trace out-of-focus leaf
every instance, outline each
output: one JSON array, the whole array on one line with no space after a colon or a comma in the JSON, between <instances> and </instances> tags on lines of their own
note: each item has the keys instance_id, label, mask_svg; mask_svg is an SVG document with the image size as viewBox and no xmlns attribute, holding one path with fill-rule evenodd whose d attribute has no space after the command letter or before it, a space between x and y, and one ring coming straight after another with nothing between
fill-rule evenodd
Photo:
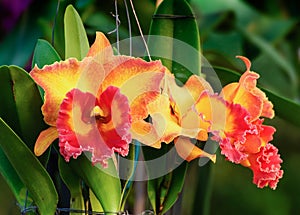
<instances>
[{"instance_id":1,"label":"out-of-focus leaf","mask_svg":"<svg viewBox=\"0 0 300 215\"><path fill-rule=\"evenodd\" d=\"M238 0L230 0L232 1L224 0L215 0L205 1L191 0L191 5L199 10L204 15L229 11L233 11L235 14L237 18L236 19L241 26L245 26L259 18L259 13L242 1Z\"/></svg>"},{"instance_id":2,"label":"out-of-focus leaf","mask_svg":"<svg viewBox=\"0 0 300 215\"><path fill-rule=\"evenodd\" d=\"M231 69L237 68L238 64L229 56L240 55L245 55L251 58L258 57L253 62L253 68L263 68L260 81L266 87L274 90L276 88L276 93L293 98L297 97L297 91L298 81L295 69L291 59L290 54L286 53L279 49L279 46L285 42L284 40L297 24L296 20L290 19L286 19L286 17L272 17L258 11L243 1L235 0L228 1L226 0L213 0L211 1L191 1L194 6L200 11L199 13L205 18L214 16L217 14L226 14L231 13L233 17L228 17L221 22L214 26L214 29L207 33L203 41L203 48L205 55L210 62L214 65L225 67L232 64ZM236 34L240 39L235 39L227 40L229 34ZM235 48L238 43L241 49ZM226 53L224 51L226 47Z\"/></svg>"},{"instance_id":3,"label":"out-of-focus leaf","mask_svg":"<svg viewBox=\"0 0 300 215\"><path fill-rule=\"evenodd\" d=\"M218 59L212 59L213 63L218 65L224 63L224 58L230 59L234 59L235 56L238 55L243 52L242 42L243 42L241 35L236 32L231 31L231 32L220 34L222 33L211 33L203 45L203 50L212 51L210 50L216 51L220 54L221 54L225 57ZM205 53L204 54L206 57Z\"/></svg>"},{"instance_id":4,"label":"out-of-focus leaf","mask_svg":"<svg viewBox=\"0 0 300 215\"><path fill-rule=\"evenodd\" d=\"M274 93L269 90L262 88L261 88L266 94L271 102L272 102L274 106L275 114L281 118L290 122L297 126L300 126L300 104L294 102L286 98L280 96ZM223 68L217 67L214 68L214 69L220 78L221 81L223 86L232 82L237 82L239 79L240 75L237 73L231 70Z\"/></svg>"},{"instance_id":5,"label":"out-of-focus leaf","mask_svg":"<svg viewBox=\"0 0 300 215\"><path fill-rule=\"evenodd\" d=\"M113 31L115 28L115 20L112 16L108 16L104 13L101 13L97 12L99 13L94 13L89 16L84 22L87 27L87 32L89 28L90 30L90 32L94 34L95 30L107 33ZM118 27L119 35L120 39L125 39L129 34L127 28L127 26L121 25Z\"/></svg>"},{"instance_id":6,"label":"out-of-focus leaf","mask_svg":"<svg viewBox=\"0 0 300 215\"><path fill-rule=\"evenodd\" d=\"M70 5L66 8L64 21L65 41L65 58L75 57L79 60L81 60L87 55L89 48L89 44L87 36L83 24L79 15L75 9L72 5Z\"/></svg>"},{"instance_id":7,"label":"out-of-focus leaf","mask_svg":"<svg viewBox=\"0 0 300 215\"><path fill-rule=\"evenodd\" d=\"M291 85L289 86L293 89L296 89L297 84L297 80L294 69L290 62L288 61L282 56L279 53L274 47L261 38L247 31L243 30L243 28L240 28L240 30L248 40L252 43L257 47L272 60L272 62L282 69L282 70L288 78Z\"/></svg>"},{"instance_id":8,"label":"out-of-focus leaf","mask_svg":"<svg viewBox=\"0 0 300 215\"><path fill-rule=\"evenodd\" d=\"M58 200L58 196L56 190L52 181L50 177L45 169L25 144L0 117L0 146L3 151L14 169L24 184L28 189L30 195L37 206L40 213L47 215L52 215L55 213Z\"/></svg>"},{"instance_id":9,"label":"out-of-focus leaf","mask_svg":"<svg viewBox=\"0 0 300 215\"><path fill-rule=\"evenodd\" d=\"M71 197L70 200L70 208L75 209L81 210L85 210L84 199L83 199L81 182L82 184L81 178L74 172L69 164L65 162L65 160L60 156L58 160L58 164L60 175L62 179L68 188L70 192Z\"/></svg>"},{"instance_id":10,"label":"out-of-focus leaf","mask_svg":"<svg viewBox=\"0 0 300 215\"><path fill-rule=\"evenodd\" d=\"M34 67L36 65L40 68L41 68L45 65L48 65L61 60L60 56L58 54L48 41L41 39L39 39L35 47L32 63L32 67Z\"/></svg>"},{"instance_id":11,"label":"out-of-focus leaf","mask_svg":"<svg viewBox=\"0 0 300 215\"><path fill-rule=\"evenodd\" d=\"M285 70L281 65L280 67L280 62L275 62L273 58L269 55L266 53L262 53L252 61L252 65L253 71L255 71L260 74L260 76L259 83L260 83L262 87L269 89L273 92L277 94L291 99L296 97L297 91L296 87L297 85L297 79L293 80L294 84L291 83L291 77L287 76ZM290 68L291 74L293 74L295 70L295 69L288 59L282 59L287 63L288 63ZM295 76L295 73L294 75L291 76Z\"/></svg>"},{"instance_id":12,"label":"out-of-focus leaf","mask_svg":"<svg viewBox=\"0 0 300 215\"><path fill-rule=\"evenodd\" d=\"M80 155L75 161L74 159L69 162L72 167L73 171L75 171L79 177L81 177L90 188L98 199L104 210L104 212L117 212L120 210L121 198L121 187L120 180L117 176L117 173L114 164L110 158L108 164L108 168L105 169L101 166L97 165L93 166L91 162L85 155Z\"/></svg>"},{"instance_id":13,"label":"out-of-focus leaf","mask_svg":"<svg viewBox=\"0 0 300 215\"><path fill-rule=\"evenodd\" d=\"M24 68L29 61L31 56L37 39L41 36L41 32L38 26L37 19L36 15L30 17L28 13L28 16L24 16L20 23L7 35L5 39L0 42L0 65L16 65Z\"/></svg>"}]
</instances>

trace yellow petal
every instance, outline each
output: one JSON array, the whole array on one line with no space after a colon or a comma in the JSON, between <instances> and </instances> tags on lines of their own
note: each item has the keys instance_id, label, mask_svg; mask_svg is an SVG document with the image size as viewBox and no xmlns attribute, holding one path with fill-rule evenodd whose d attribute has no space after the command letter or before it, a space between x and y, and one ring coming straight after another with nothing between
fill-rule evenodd
<instances>
[{"instance_id":1,"label":"yellow petal","mask_svg":"<svg viewBox=\"0 0 300 215\"><path fill-rule=\"evenodd\" d=\"M51 127L45 130L40 133L38 138L35 144L34 148L34 152L36 156L39 156L43 154L48 148L52 143L54 140L58 138L58 133L56 127Z\"/></svg>"},{"instance_id":2,"label":"yellow petal","mask_svg":"<svg viewBox=\"0 0 300 215\"><path fill-rule=\"evenodd\" d=\"M35 82L43 88L45 92L45 100L42 110L44 117L45 122L51 126L55 126L58 113L59 107L63 100L67 92L69 91L77 85L78 79L82 72L82 66L91 60L88 58L84 58L83 62L79 62L75 59L72 58L65 61L57 62L51 65L43 67L41 70L36 65L30 73L31 77L35 80Z\"/></svg>"},{"instance_id":3,"label":"yellow petal","mask_svg":"<svg viewBox=\"0 0 300 215\"><path fill-rule=\"evenodd\" d=\"M269 101L264 92L257 88L257 80L260 76L257 73L250 71L251 64L250 60L245 57L241 56L236 56L245 62L246 67L246 71L241 77L238 83L232 83L225 86L222 91L225 97L225 99L231 103L239 104L245 108L249 112L251 116L251 122L257 119L261 116L271 118L275 117L274 116L273 104Z\"/></svg>"},{"instance_id":4,"label":"yellow petal","mask_svg":"<svg viewBox=\"0 0 300 215\"><path fill-rule=\"evenodd\" d=\"M120 88L122 94L126 95L130 103L132 119L134 120L137 118L146 118L148 114L146 107L147 104L155 99L156 95L160 93L162 81L167 70L161 63L160 61L147 62L141 59L137 58L130 58L121 56L119 57L115 56L114 61L108 65L104 65L105 70L107 75L104 80L102 84L102 90L105 90L109 85L115 86Z\"/></svg>"},{"instance_id":5,"label":"yellow petal","mask_svg":"<svg viewBox=\"0 0 300 215\"><path fill-rule=\"evenodd\" d=\"M161 148L161 144L160 137L157 133L156 130L152 124L147 122L143 120L140 120L133 122L131 126L131 130L132 138L137 140L142 143L148 146L153 147L158 149Z\"/></svg>"},{"instance_id":6,"label":"yellow petal","mask_svg":"<svg viewBox=\"0 0 300 215\"><path fill-rule=\"evenodd\" d=\"M96 32L96 38L94 43L91 47L87 55L89 57L96 57L97 61L101 63L104 63L108 61L112 58L113 54L113 51L111 45L109 41L106 37L102 32Z\"/></svg>"},{"instance_id":7,"label":"yellow petal","mask_svg":"<svg viewBox=\"0 0 300 215\"><path fill-rule=\"evenodd\" d=\"M181 87L177 85L174 76L168 74L167 78L168 92L170 96L170 98L173 104L176 114L180 119L184 113L185 114L198 99L202 92L205 91L212 93L213 93L213 91L209 83L199 76L193 75L189 78L185 85Z\"/></svg>"},{"instance_id":8,"label":"yellow petal","mask_svg":"<svg viewBox=\"0 0 300 215\"><path fill-rule=\"evenodd\" d=\"M206 92L205 92L203 93L202 93L199 99L195 104L194 107L197 112L201 116L200 125L199 127L205 130L212 131L221 130L225 130L226 122L226 114L227 109L224 101L219 97L215 95L210 95Z\"/></svg>"},{"instance_id":9,"label":"yellow petal","mask_svg":"<svg viewBox=\"0 0 300 215\"><path fill-rule=\"evenodd\" d=\"M216 155L214 153L213 155L206 152L202 150L190 142L189 138L185 138L181 137L175 140L175 145L177 152L181 158L189 162L192 160L193 160L200 157L206 157L208 158L215 163L216 159Z\"/></svg>"},{"instance_id":10,"label":"yellow petal","mask_svg":"<svg viewBox=\"0 0 300 215\"><path fill-rule=\"evenodd\" d=\"M145 122L144 120L140 120L132 124L132 131L136 134L133 134L133 138L138 138L139 141L146 145L152 146L153 147L160 148L160 142L170 143L173 139L181 134L182 130L180 126L176 117L172 113L170 108L169 97L166 95L159 95L156 99L147 105L148 112L151 118L150 122Z\"/></svg>"},{"instance_id":11,"label":"yellow petal","mask_svg":"<svg viewBox=\"0 0 300 215\"><path fill-rule=\"evenodd\" d=\"M181 135L186 137L195 138L202 141L206 141L208 138L208 131L205 129L201 128L202 124L202 122L201 118L197 112L192 108L188 110L188 111L182 118L180 124L182 128L182 130Z\"/></svg>"}]
</instances>

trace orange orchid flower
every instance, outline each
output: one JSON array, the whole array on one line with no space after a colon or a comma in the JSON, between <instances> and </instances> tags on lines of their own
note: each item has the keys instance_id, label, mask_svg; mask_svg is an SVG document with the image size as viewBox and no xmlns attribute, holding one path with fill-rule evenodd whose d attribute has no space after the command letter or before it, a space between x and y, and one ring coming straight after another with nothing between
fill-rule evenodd
<instances>
[{"instance_id":1,"label":"orange orchid flower","mask_svg":"<svg viewBox=\"0 0 300 215\"><path fill-rule=\"evenodd\" d=\"M137 119L147 115L145 105L153 100L160 91L160 83L164 76L165 69L159 61L147 62L141 59L125 56L113 55L112 47L104 34L97 32L95 42L91 47L86 57L81 61L72 58L46 66L40 69L36 66L30 73L31 77L45 90L45 101L42 107L45 122L51 127L41 132L36 142L34 151L37 156L41 155L50 145L55 139L59 138L60 151L67 161L72 157L75 158L80 155L83 151L88 151L92 153L92 163L100 162L105 167L107 158L112 156L113 152L117 152L124 156L128 153L129 144L132 138L130 131L132 122Z\"/></svg>"},{"instance_id":2,"label":"orange orchid flower","mask_svg":"<svg viewBox=\"0 0 300 215\"><path fill-rule=\"evenodd\" d=\"M208 132L206 127L201 124L200 115L194 110L194 106L199 96L202 92L207 91L212 92L211 86L202 78L195 75L191 76L184 86L180 87L176 84L174 76L171 74L167 73L165 77L165 83L162 89L162 93L155 99L146 106L150 117L150 122L140 120L133 122L132 128L136 134L132 137L145 144L156 148L160 148L162 142L168 144L174 140L174 143L178 154L185 160L190 161L199 157L207 157L214 162L216 157L200 149L191 142L191 138L202 141L206 141L208 138Z\"/></svg>"},{"instance_id":3,"label":"orange orchid flower","mask_svg":"<svg viewBox=\"0 0 300 215\"><path fill-rule=\"evenodd\" d=\"M283 172L280 165L282 161L276 147L269 143L273 138L275 128L271 126L263 125L263 117L273 118L274 114L273 105L268 99L263 91L256 87L256 80L260 77L257 73L250 71L251 63L247 58L238 55L238 58L242 59L246 66L246 71L241 77L238 83L233 83L229 84L223 88L222 92L228 107L232 110L227 116L225 128L230 127L233 129L225 129L222 134L218 133L215 137L220 142L221 154L225 155L229 161L249 167L253 172L254 176L253 181L257 186L261 188L268 185L273 189L275 189L279 179L283 176ZM238 115L242 116L242 120L231 120ZM234 109L239 110L237 113Z\"/></svg>"}]
</instances>

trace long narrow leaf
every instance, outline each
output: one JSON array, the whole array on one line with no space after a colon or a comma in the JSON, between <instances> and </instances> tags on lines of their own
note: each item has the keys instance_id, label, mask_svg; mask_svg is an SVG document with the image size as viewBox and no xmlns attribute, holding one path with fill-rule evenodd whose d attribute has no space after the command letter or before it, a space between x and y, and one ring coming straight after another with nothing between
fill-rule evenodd
<instances>
[{"instance_id":1,"label":"long narrow leaf","mask_svg":"<svg viewBox=\"0 0 300 215\"><path fill-rule=\"evenodd\" d=\"M40 131L46 128L40 108L41 108L42 102L37 86L27 72L20 68L16 66L2 66L0 69L0 90L1 94L0 101L1 102L0 109L0 116L21 138L27 145L31 149L33 149L34 144L38 135Z\"/></svg>"},{"instance_id":2,"label":"long narrow leaf","mask_svg":"<svg viewBox=\"0 0 300 215\"><path fill-rule=\"evenodd\" d=\"M72 5L70 5L66 8L64 21L65 41L65 58L75 57L79 60L81 60L87 55L89 48L89 44L88 40L83 24L79 15Z\"/></svg>"},{"instance_id":3,"label":"long narrow leaf","mask_svg":"<svg viewBox=\"0 0 300 215\"><path fill-rule=\"evenodd\" d=\"M82 182L80 177L74 172L69 164L65 162L63 158L60 156L58 160L58 164L60 175L62 179L68 188L70 192L71 197L70 200L70 208L78 210L85 210L84 200L82 194L82 188L81 184Z\"/></svg>"},{"instance_id":4,"label":"long narrow leaf","mask_svg":"<svg viewBox=\"0 0 300 215\"><path fill-rule=\"evenodd\" d=\"M75 160L70 161L72 168L84 181L91 189L100 202L105 212L117 212L120 210L121 194L121 187L120 180L117 176L117 173L113 163L110 159L107 170L102 167L98 166L93 166L90 160L86 156L82 155Z\"/></svg>"},{"instance_id":5,"label":"long narrow leaf","mask_svg":"<svg viewBox=\"0 0 300 215\"><path fill-rule=\"evenodd\" d=\"M32 199L30 198L26 198L26 193L27 189L23 182L22 182L20 178L9 161L1 148L0 149L0 173L6 181L15 197L20 206L30 205L32 203Z\"/></svg>"},{"instance_id":6,"label":"long narrow leaf","mask_svg":"<svg viewBox=\"0 0 300 215\"><path fill-rule=\"evenodd\" d=\"M37 206L40 213L44 215L52 215L55 213L58 200L57 192L52 181L50 177L45 169L25 144L11 129L0 117L0 146L7 157L12 166L24 184L28 189L30 195Z\"/></svg>"}]
</instances>

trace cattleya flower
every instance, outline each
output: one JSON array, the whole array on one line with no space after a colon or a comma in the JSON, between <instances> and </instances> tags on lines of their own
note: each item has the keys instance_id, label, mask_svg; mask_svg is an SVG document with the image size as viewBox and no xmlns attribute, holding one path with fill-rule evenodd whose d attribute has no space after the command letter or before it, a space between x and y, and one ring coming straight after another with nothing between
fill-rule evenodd
<instances>
[{"instance_id":1,"label":"cattleya flower","mask_svg":"<svg viewBox=\"0 0 300 215\"><path fill-rule=\"evenodd\" d=\"M41 132L36 142L34 151L36 155L41 155L55 139L59 138L60 152L68 162L71 157L76 158L84 151L88 151L92 153L92 163L99 162L106 167L106 159L112 156L113 152L117 152L124 156L128 154L129 144L132 139L131 130L131 123L147 114L145 106L150 102L159 94L161 81L164 77L165 69L159 61L147 62L141 59L125 56L117 56L113 55L112 47L104 34L97 32L95 42L91 47L86 57L80 61L73 58L45 66L40 70L36 65L30 73L31 77L45 90L45 101L42 107L45 122L51 127Z\"/></svg>"},{"instance_id":2,"label":"cattleya flower","mask_svg":"<svg viewBox=\"0 0 300 215\"><path fill-rule=\"evenodd\" d=\"M225 86L222 92L225 98L227 106L230 108L237 107L240 109L239 113L233 112L229 115L237 114L242 115L244 119L240 121L236 121L230 120L231 115L226 121L226 128L228 125L232 126L232 133L225 130L223 134L217 134L216 137L220 142L221 153L224 154L229 161L240 164L250 168L254 173L253 182L260 188L268 185L273 189L275 189L279 180L283 175L283 170L280 169L282 161L276 147L269 143L273 139L273 135L275 131L275 127L263 125L263 119L259 117L263 117L274 118L274 113L273 106L266 96L265 93L256 87L256 80L260 77L257 73L250 71L251 63L247 58L238 55L238 58L242 59L246 66L246 71L241 77L238 83L232 83Z\"/></svg>"},{"instance_id":3,"label":"cattleya flower","mask_svg":"<svg viewBox=\"0 0 300 215\"><path fill-rule=\"evenodd\" d=\"M208 92L213 93L211 86L201 77L194 75L190 77L183 87L180 87L176 84L174 74L166 73L164 86L161 95L147 105L148 112L150 116L150 122L140 120L133 123L135 131L137 134L134 138L145 144L156 148L160 148L162 142L168 144L174 140L175 147L179 155L185 160L190 161L199 157L207 157L215 163L216 156L208 153L199 148L191 142L191 139L196 139L200 141L206 141L208 138L208 129L204 124L202 125L200 116L194 108L199 101L198 100L202 93Z\"/></svg>"},{"instance_id":4,"label":"cattleya flower","mask_svg":"<svg viewBox=\"0 0 300 215\"><path fill-rule=\"evenodd\" d=\"M221 154L225 155L229 161L249 167L254 173L253 182L260 188L268 185L274 190L283 173L280 166L281 160L276 147L269 143L273 138L273 134L276 130L271 126L263 125L263 119L259 117L266 117L270 118L274 117L274 112L272 103L268 100L264 92L256 87L256 81L260 75L250 71L250 62L247 58L239 57L244 61L247 67L247 71L241 77L239 83L232 83L224 87L220 95L215 94L209 84L201 77L195 75L191 76L184 86L180 87L176 84L174 76L167 74L163 92L157 99L147 105L148 110L151 118L150 123L143 121L137 121L140 125L138 128L140 133L147 133L139 141L160 149L161 142L169 143L173 140L178 153L185 160L189 161L202 156L208 157L215 162L215 155L210 155L191 143L191 138L203 141L207 140L209 132L213 134L212 139L220 143Z\"/></svg>"}]
</instances>

